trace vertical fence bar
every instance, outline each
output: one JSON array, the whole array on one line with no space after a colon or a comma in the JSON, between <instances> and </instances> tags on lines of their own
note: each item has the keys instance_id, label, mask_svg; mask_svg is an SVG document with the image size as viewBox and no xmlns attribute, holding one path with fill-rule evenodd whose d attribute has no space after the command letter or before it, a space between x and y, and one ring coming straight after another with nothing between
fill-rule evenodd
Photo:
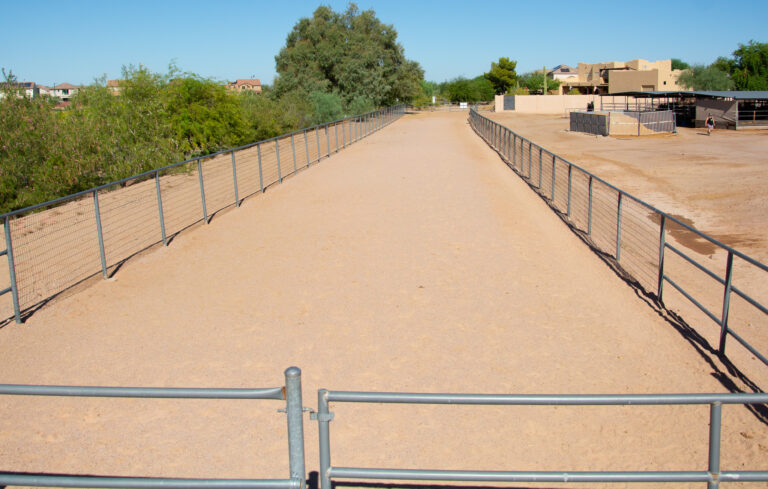
<instances>
[{"instance_id":1,"label":"vertical fence bar","mask_svg":"<svg viewBox=\"0 0 768 489\"><path fill-rule=\"evenodd\" d=\"M728 323L730 303L731 290L733 267L733 251L728 252L726 271L723 305L721 320L721 328L718 352L722 355L726 354L725 353L726 340L728 332Z\"/></svg>"},{"instance_id":2,"label":"vertical fence bar","mask_svg":"<svg viewBox=\"0 0 768 489\"><path fill-rule=\"evenodd\" d=\"M337 122L335 123L334 124L335 139L336 145L336 153L340 152L339 151L338 129L338 122Z\"/></svg>"},{"instance_id":3,"label":"vertical fence bar","mask_svg":"<svg viewBox=\"0 0 768 489\"><path fill-rule=\"evenodd\" d=\"M329 158L331 153L330 150L329 129L328 124L327 123L324 128L325 130L326 139L327 149L327 155Z\"/></svg>"},{"instance_id":4,"label":"vertical fence bar","mask_svg":"<svg viewBox=\"0 0 768 489\"><path fill-rule=\"evenodd\" d=\"M318 126L315 126L316 143L317 147L317 161L319 162L321 158L320 147L320 142L319 137Z\"/></svg>"},{"instance_id":5,"label":"vertical fence bar","mask_svg":"<svg viewBox=\"0 0 768 489\"><path fill-rule=\"evenodd\" d=\"M513 168L516 168L517 164L517 135L515 134L513 135L512 152L512 160Z\"/></svg>"},{"instance_id":6,"label":"vertical fence bar","mask_svg":"<svg viewBox=\"0 0 768 489\"><path fill-rule=\"evenodd\" d=\"M531 170L532 170L531 166L532 162L532 143L533 142L529 141L528 148L528 178L530 179L532 176Z\"/></svg>"},{"instance_id":7,"label":"vertical fence bar","mask_svg":"<svg viewBox=\"0 0 768 489\"><path fill-rule=\"evenodd\" d=\"M543 150L540 146L539 149L539 171L538 188L541 189L542 185L542 164Z\"/></svg>"},{"instance_id":8,"label":"vertical fence bar","mask_svg":"<svg viewBox=\"0 0 768 489\"><path fill-rule=\"evenodd\" d=\"M164 220L164 216L159 178L159 172L156 170L155 175L156 191L158 207L159 217L161 232L162 239L164 246L168 245L165 227Z\"/></svg>"},{"instance_id":9,"label":"vertical fence bar","mask_svg":"<svg viewBox=\"0 0 768 489\"><path fill-rule=\"evenodd\" d=\"M259 176L260 188L262 195L264 192L263 178L262 169L262 158L261 153L260 144L257 144L258 164Z\"/></svg>"},{"instance_id":10,"label":"vertical fence bar","mask_svg":"<svg viewBox=\"0 0 768 489\"><path fill-rule=\"evenodd\" d=\"M101 222L99 205L98 196L98 190L92 191L93 197L95 216L97 231L101 263L103 276L105 279L108 278L105 254L103 239L102 226Z\"/></svg>"},{"instance_id":11,"label":"vertical fence bar","mask_svg":"<svg viewBox=\"0 0 768 489\"><path fill-rule=\"evenodd\" d=\"M4 231L6 244L7 256L11 286L11 290L15 321L15 322L21 324L22 322L20 312L18 289L17 279L16 278L15 265L10 226L10 219L7 215L4 220Z\"/></svg>"},{"instance_id":12,"label":"vertical fence bar","mask_svg":"<svg viewBox=\"0 0 768 489\"><path fill-rule=\"evenodd\" d=\"M296 367L289 367L285 372L285 386L286 408L289 451L289 459L290 479L300 479L300 484L299 489L304 489L306 476L305 465L303 424L302 390L301 383L301 370Z\"/></svg>"},{"instance_id":13,"label":"vertical fence bar","mask_svg":"<svg viewBox=\"0 0 768 489\"><path fill-rule=\"evenodd\" d=\"M571 163L568 166L568 187L567 210L567 215L570 219L571 215L572 192L572 167Z\"/></svg>"},{"instance_id":14,"label":"vertical fence bar","mask_svg":"<svg viewBox=\"0 0 768 489\"><path fill-rule=\"evenodd\" d=\"M521 136L520 139L520 172L524 177L524 140Z\"/></svg>"},{"instance_id":15,"label":"vertical fence bar","mask_svg":"<svg viewBox=\"0 0 768 489\"><path fill-rule=\"evenodd\" d=\"M310 161L309 150L307 134L306 128L303 132L304 136L305 144L305 149L307 164L307 169L310 165Z\"/></svg>"},{"instance_id":16,"label":"vertical fence bar","mask_svg":"<svg viewBox=\"0 0 768 489\"><path fill-rule=\"evenodd\" d=\"M616 243L616 251L615 256L617 261L620 261L621 247L621 221L622 213L623 193L619 192L618 198L617 211L617 220Z\"/></svg>"},{"instance_id":17,"label":"vertical fence bar","mask_svg":"<svg viewBox=\"0 0 768 489\"><path fill-rule=\"evenodd\" d=\"M665 232L666 216L662 213L661 218L659 246L659 262L657 296L660 304L663 304L663 287L664 265L664 258L666 245L665 242Z\"/></svg>"},{"instance_id":18,"label":"vertical fence bar","mask_svg":"<svg viewBox=\"0 0 768 489\"><path fill-rule=\"evenodd\" d=\"M236 160L235 153L233 150L231 153L232 164L233 178L235 198L235 203L238 208L240 205L238 187L237 181L236 164Z\"/></svg>"},{"instance_id":19,"label":"vertical fence bar","mask_svg":"<svg viewBox=\"0 0 768 489\"><path fill-rule=\"evenodd\" d=\"M201 195L202 208L204 217L204 220L207 225L208 221L208 217L205 196L203 175L201 161L198 157L197 161L199 180Z\"/></svg>"},{"instance_id":20,"label":"vertical fence bar","mask_svg":"<svg viewBox=\"0 0 768 489\"><path fill-rule=\"evenodd\" d=\"M319 476L321 489L332 489L329 473L331 464L330 455L329 423L331 419L327 398L327 390L322 389L318 391L318 409L317 418L318 422L320 474Z\"/></svg>"},{"instance_id":21,"label":"vertical fence bar","mask_svg":"<svg viewBox=\"0 0 768 489\"><path fill-rule=\"evenodd\" d=\"M555 196L556 174L556 157L553 153L552 158L552 173L551 196L551 200L554 205L555 202Z\"/></svg>"},{"instance_id":22,"label":"vertical fence bar","mask_svg":"<svg viewBox=\"0 0 768 489\"><path fill-rule=\"evenodd\" d=\"M278 174L279 182L282 183L282 177L280 159L279 144L279 140L275 138L275 149L276 153L277 165Z\"/></svg>"},{"instance_id":23,"label":"vertical fence bar","mask_svg":"<svg viewBox=\"0 0 768 489\"><path fill-rule=\"evenodd\" d=\"M294 168L294 173L298 172L297 171L296 154L295 147L294 134L291 134L291 144L293 160Z\"/></svg>"},{"instance_id":24,"label":"vertical fence bar","mask_svg":"<svg viewBox=\"0 0 768 489\"><path fill-rule=\"evenodd\" d=\"M588 235L591 236L592 226L592 219L593 197L593 178L591 174L589 175L588 196Z\"/></svg>"},{"instance_id":25,"label":"vertical fence bar","mask_svg":"<svg viewBox=\"0 0 768 489\"><path fill-rule=\"evenodd\" d=\"M342 121L341 125L342 129L342 148L346 148L346 132L344 122L346 121Z\"/></svg>"},{"instance_id":26,"label":"vertical fence bar","mask_svg":"<svg viewBox=\"0 0 768 489\"><path fill-rule=\"evenodd\" d=\"M708 489L718 489L719 484L720 466L721 430L722 406L721 402L715 402L710 405L710 419L709 442L708 471L713 480L708 483Z\"/></svg>"}]
</instances>

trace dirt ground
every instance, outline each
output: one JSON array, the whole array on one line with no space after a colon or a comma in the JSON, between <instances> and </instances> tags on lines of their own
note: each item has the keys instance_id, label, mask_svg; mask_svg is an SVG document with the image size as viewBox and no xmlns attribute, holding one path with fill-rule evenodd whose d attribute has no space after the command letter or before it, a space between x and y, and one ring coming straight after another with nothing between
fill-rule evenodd
<instances>
[{"instance_id":1,"label":"dirt ground","mask_svg":"<svg viewBox=\"0 0 768 489\"><path fill-rule=\"evenodd\" d=\"M768 262L768 198L768 130L716 130L708 137L705 130L680 127L677 134L636 137L603 137L568 131L569 119L558 116L507 113L485 113L523 136L662 210L676 216L713 237L763 262Z\"/></svg>"},{"instance_id":2,"label":"dirt ground","mask_svg":"<svg viewBox=\"0 0 768 489\"><path fill-rule=\"evenodd\" d=\"M411 114L361 142L203 224L180 234L168 248L156 248L127 262L111 281L99 281L42 308L23 325L9 324L0 330L0 370L3 383L194 387L265 387L281 385L283 369L294 364L303 369L305 406L316 407L316 389L486 393L639 393L728 392L726 385L740 382L649 305L585 246L470 128L464 113ZM564 470L705 470L707 465L708 407L436 407L331 404L336 417L331 424L332 464L339 466L451 469ZM283 478L288 474L284 415L274 401L111 400L4 397L0 399L0 470L136 476ZM722 469L763 470L768 456L768 418L739 406L724 406ZM307 471L317 471L317 428L306 418ZM753 176L742 184L760 185Z\"/></svg>"}]
</instances>

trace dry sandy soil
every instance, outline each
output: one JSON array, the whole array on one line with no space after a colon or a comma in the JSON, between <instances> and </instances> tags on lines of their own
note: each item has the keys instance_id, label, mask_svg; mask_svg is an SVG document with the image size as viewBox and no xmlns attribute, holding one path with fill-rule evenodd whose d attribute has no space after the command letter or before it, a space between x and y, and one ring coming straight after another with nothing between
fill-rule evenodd
<instances>
[{"instance_id":1,"label":"dry sandy soil","mask_svg":"<svg viewBox=\"0 0 768 489\"><path fill-rule=\"evenodd\" d=\"M468 126L464 113L408 115L391 126L214 219L180 234L168 248L156 248L131 260L110 281L99 281L42 308L23 325L9 324L0 330L0 368L3 383L195 387L260 387L281 385L283 369L293 364L303 368L305 406L316 406L316 389L489 393L637 393L728 392L724 384L741 382L686 337L592 253ZM448 469L567 470L704 470L707 463L708 407L577 407L573 408L338 405L331 429L333 465ZM286 477L288 473L284 415L276 412L281 404L269 401L106 400L2 397L0 403L0 469L8 471L184 477ZM768 418L739 406L724 407L723 469L764 469L768 458ZM307 471L317 471L317 429L306 418Z\"/></svg>"}]
</instances>

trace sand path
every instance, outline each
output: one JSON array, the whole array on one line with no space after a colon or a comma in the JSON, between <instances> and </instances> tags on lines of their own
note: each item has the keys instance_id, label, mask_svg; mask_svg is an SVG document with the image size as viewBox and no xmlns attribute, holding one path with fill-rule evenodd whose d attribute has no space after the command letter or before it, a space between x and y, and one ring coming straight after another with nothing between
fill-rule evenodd
<instances>
[{"instance_id":1,"label":"sand path","mask_svg":"<svg viewBox=\"0 0 768 489\"><path fill-rule=\"evenodd\" d=\"M452 392L557 393L725 392L709 363L589 250L468 127L465 113L410 115L352 147L202 225L179 235L168 248L156 248L128 262L111 281L102 281L43 308L25 324L0 328L2 382L11 383L224 387L281 386L283 369L295 364L304 370L304 405L316 407L316 389ZM487 408L336 405L331 431L333 464L414 468L460 468L524 470L706 469L707 407L561 408ZM288 474L284 418L277 402L105 400L0 397L0 469L91 474L205 477L283 477ZM743 407L725 407L723 469L763 469L768 456L768 428ZM317 431L306 417L307 471L317 470Z\"/></svg>"}]
</instances>

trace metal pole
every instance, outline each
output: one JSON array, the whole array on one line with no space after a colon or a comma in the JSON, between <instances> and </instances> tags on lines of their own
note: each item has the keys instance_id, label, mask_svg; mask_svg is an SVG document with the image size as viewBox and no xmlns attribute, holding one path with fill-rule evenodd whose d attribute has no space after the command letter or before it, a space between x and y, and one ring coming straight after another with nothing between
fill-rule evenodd
<instances>
[{"instance_id":1,"label":"metal pole","mask_svg":"<svg viewBox=\"0 0 768 489\"><path fill-rule=\"evenodd\" d=\"M336 153L340 152L339 151L338 131L338 123L335 123L334 126L335 137L336 147Z\"/></svg>"},{"instance_id":2,"label":"metal pole","mask_svg":"<svg viewBox=\"0 0 768 489\"><path fill-rule=\"evenodd\" d=\"M329 132L329 128L328 124L326 124L324 129L325 129L326 138L327 152L327 156L330 157L330 149Z\"/></svg>"},{"instance_id":3,"label":"metal pole","mask_svg":"<svg viewBox=\"0 0 768 489\"><path fill-rule=\"evenodd\" d=\"M236 162L235 153L233 150L231 153L232 164L233 178L235 197L235 203L238 208L240 205L237 180L236 166Z\"/></svg>"},{"instance_id":4,"label":"metal pole","mask_svg":"<svg viewBox=\"0 0 768 489\"><path fill-rule=\"evenodd\" d=\"M572 165L568 164L568 191L567 210L567 214L570 219L571 213L572 191Z\"/></svg>"},{"instance_id":5,"label":"metal pole","mask_svg":"<svg viewBox=\"0 0 768 489\"><path fill-rule=\"evenodd\" d=\"M540 146L539 149L539 177L538 188L541 189L542 185L542 164L543 150Z\"/></svg>"},{"instance_id":6,"label":"metal pole","mask_svg":"<svg viewBox=\"0 0 768 489\"><path fill-rule=\"evenodd\" d=\"M512 151L513 155L512 159L513 167L514 168L516 167L517 159L517 136L515 133L513 137Z\"/></svg>"},{"instance_id":7,"label":"metal pole","mask_svg":"<svg viewBox=\"0 0 768 489\"><path fill-rule=\"evenodd\" d=\"M318 126L315 126L316 143L317 147L317 161L319 162L321 158L320 147L320 143L318 130Z\"/></svg>"},{"instance_id":8,"label":"metal pole","mask_svg":"<svg viewBox=\"0 0 768 489\"><path fill-rule=\"evenodd\" d=\"M317 417L318 423L319 445L320 471L319 477L321 489L332 489L329 473L331 465L330 456L330 448L329 423L332 418L329 408L327 398L327 390L323 389L318 391L318 410Z\"/></svg>"},{"instance_id":9,"label":"metal pole","mask_svg":"<svg viewBox=\"0 0 768 489\"><path fill-rule=\"evenodd\" d=\"M664 261L665 249L666 248L665 241L665 232L666 216L662 213L661 218L659 246L659 262L658 281L657 296L660 304L663 304L663 300L662 296L663 290Z\"/></svg>"},{"instance_id":10,"label":"metal pole","mask_svg":"<svg viewBox=\"0 0 768 489\"><path fill-rule=\"evenodd\" d=\"M285 390L289 453L290 479L300 479L300 484L299 489L304 489L306 480L304 445L303 420L302 392L301 383L301 370L294 366L285 369Z\"/></svg>"},{"instance_id":11,"label":"metal pole","mask_svg":"<svg viewBox=\"0 0 768 489\"><path fill-rule=\"evenodd\" d=\"M101 263L103 275L104 279L108 278L105 254L100 213L98 198L98 193L95 189L93 192L93 196L95 215L97 230Z\"/></svg>"},{"instance_id":12,"label":"metal pole","mask_svg":"<svg viewBox=\"0 0 768 489\"><path fill-rule=\"evenodd\" d=\"M718 489L719 484L720 466L721 427L722 404L719 402L715 402L710 405L710 419L709 442L708 472L712 476L712 480L708 482L708 489Z\"/></svg>"},{"instance_id":13,"label":"metal pole","mask_svg":"<svg viewBox=\"0 0 768 489\"><path fill-rule=\"evenodd\" d=\"M280 162L279 143L278 139L275 139L275 148L276 152L277 166L279 182L282 183L281 167Z\"/></svg>"},{"instance_id":14,"label":"metal pole","mask_svg":"<svg viewBox=\"0 0 768 489\"><path fill-rule=\"evenodd\" d=\"M728 252L726 271L725 284L723 303L723 307L721 319L721 331L718 352L722 355L726 354L725 353L726 340L728 331L728 323L730 303L731 290L733 267L733 251Z\"/></svg>"},{"instance_id":15,"label":"metal pole","mask_svg":"<svg viewBox=\"0 0 768 489\"><path fill-rule=\"evenodd\" d=\"M21 324L22 322L20 314L18 287L16 277L15 266L10 227L10 220L9 216L6 216L4 222L4 229L5 237L10 280L15 322Z\"/></svg>"},{"instance_id":16,"label":"metal pole","mask_svg":"<svg viewBox=\"0 0 768 489\"><path fill-rule=\"evenodd\" d=\"M262 170L262 160L261 153L260 144L257 144L258 163L259 175L260 187L261 193L264 193L263 179Z\"/></svg>"},{"instance_id":17,"label":"metal pole","mask_svg":"<svg viewBox=\"0 0 768 489\"><path fill-rule=\"evenodd\" d=\"M296 155L294 138L294 134L291 134L291 145L293 158L294 168L294 173L296 173L297 172Z\"/></svg>"},{"instance_id":18,"label":"metal pole","mask_svg":"<svg viewBox=\"0 0 768 489\"><path fill-rule=\"evenodd\" d=\"M532 175L531 171L532 155L532 143L533 142L529 141L528 154L528 178L530 179Z\"/></svg>"},{"instance_id":19,"label":"metal pole","mask_svg":"<svg viewBox=\"0 0 768 489\"><path fill-rule=\"evenodd\" d=\"M310 160L308 142L307 133L306 129L303 131L305 143L305 150L306 154L307 166L308 168L310 165Z\"/></svg>"},{"instance_id":20,"label":"metal pole","mask_svg":"<svg viewBox=\"0 0 768 489\"><path fill-rule=\"evenodd\" d=\"M164 216L162 203L161 190L159 180L159 172L156 170L155 175L156 191L157 197L159 217L161 232L162 239L164 246L168 245L165 227L164 220Z\"/></svg>"},{"instance_id":21,"label":"metal pole","mask_svg":"<svg viewBox=\"0 0 768 489\"><path fill-rule=\"evenodd\" d=\"M588 208L588 235L591 236L592 226L592 219L593 197L593 179L592 175L589 175L589 185Z\"/></svg>"},{"instance_id":22,"label":"metal pole","mask_svg":"<svg viewBox=\"0 0 768 489\"><path fill-rule=\"evenodd\" d=\"M344 122L343 120L341 124L342 130L342 148L346 148L346 132Z\"/></svg>"},{"instance_id":23,"label":"metal pole","mask_svg":"<svg viewBox=\"0 0 768 489\"><path fill-rule=\"evenodd\" d=\"M208 221L207 209L206 204L204 186L202 168L200 159L197 160L198 165L198 169L199 181L201 193L202 208L204 216L204 220L207 225Z\"/></svg>"},{"instance_id":24,"label":"metal pole","mask_svg":"<svg viewBox=\"0 0 768 489\"><path fill-rule=\"evenodd\" d=\"M618 198L617 217L617 226L616 247L616 251L615 255L617 261L620 261L621 245L621 222L623 197L623 193L619 192Z\"/></svg>"}]
</instances>

